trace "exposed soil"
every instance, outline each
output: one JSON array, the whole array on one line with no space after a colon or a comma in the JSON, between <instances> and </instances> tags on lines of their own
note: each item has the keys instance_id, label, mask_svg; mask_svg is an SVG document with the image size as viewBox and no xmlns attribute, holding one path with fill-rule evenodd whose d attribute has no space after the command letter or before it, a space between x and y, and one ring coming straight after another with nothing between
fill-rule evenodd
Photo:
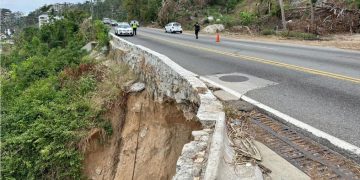
<instances>
[{"instance_id":1,"label":"exposed soil","mask_svg":"<svg viewBox=\"0 0 360 180\"><path fill-rule=\"evenodd\" d=\"M89 142L89 147L85 153L84 166L84 175L90 179L106 179L127 180L134 179L138 180L147 179L171 179L175 173L176 167L176 162L181 153L183 145L191 141L191 131L201 129L200 123L193 121L186 121L182 111L177 108L175 103L171 102L164 102L161 104L152 100L146 91L141 93L129 95L128 99L114 106L107 116L111 121L113 129L113 133L110 139L101 141L101 135L95 136Z\"/></svg>"}]
</instances>

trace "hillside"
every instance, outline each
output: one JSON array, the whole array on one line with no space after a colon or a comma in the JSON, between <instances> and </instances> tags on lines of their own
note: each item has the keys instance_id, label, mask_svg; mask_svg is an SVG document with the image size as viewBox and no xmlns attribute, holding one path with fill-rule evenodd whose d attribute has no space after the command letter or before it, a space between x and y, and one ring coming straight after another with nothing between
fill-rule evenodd
<instances>
[{"instance_id":1,"label":"hillside","mask_svg":"<svg viewBox=\"0 0 360 180\"><path fill-rule=\"evenodd\" d=\"M160 8L157 21L162 25L169 21L178 21L184 24L186 28L190 28L193 23L197 21L204 25L216 23L224 24L227 29L233 31L247 31L240 26L249 26L253 32L273 33L270 31L282 28L280 7L277 0L263 0L259 1L245 0L241 0L193 1L195 2L185 0L176 2L172 0L165 0ZM288 22L288 27L291 31L306 32L322 35L342 32L359 32L360 23L359 19L360 15L359 6L359 1L317 1L314 5L314 14L313 27L311 27L311 6L309 1L293 0L288 1L284 1L285 18Z\"/></svg>"},{"instance_id":2,"label":"hillside","mask_svg":"<svg viewBox=\"0 0 360 180\"><path fill-rule=\"evenodd\" d=\"M121 21L137 19L144 24L150 23L154 26L163 27L167 22L176 21L182 23L183 27L190 30L195 22L199 21L203 27L212 24L224 24L227 31L248 33L249 29L254 33L272 34L277 30L282 29L281 10L278 0L177 0L134 0L105 0L107 1L97 3L95 7L95 16L98 18L109 17ZM323 35L338 33L358 33L360 28L360 0L312 0L284 0L284 13L288 28L290 31ZM103 11L104 7L109 7L112 11ZM314 5L311 9L311 1Z\"/></svg>"},{"instance_id":3,"label":"hillside","mask_svg":"<svg viewBox=\"0 0 360 180\"><path fill-rule=\"evenodd\" d=\"M82 154L79 150L79 142L86 137L88 131L95 128L108 130L105 132L110 134L109 123L101 119L102 109L97 109L90 101L91 97L97 94L97 86L108 79L100 77L104 74L104 69L82 49L87 41L98 41L101 47L108 43L107 34L108 30L100 21L88 22L87 32L80 27L87 14L79 11L74 11L67 14L64 19L45 26L40 29L31 27L26 28L15 37L15 44L9 49L7 54L2 54L1 69L1 124L2 128L1 137L1 179L80 179L81 175Z\"/></svg>"}]
</instances>

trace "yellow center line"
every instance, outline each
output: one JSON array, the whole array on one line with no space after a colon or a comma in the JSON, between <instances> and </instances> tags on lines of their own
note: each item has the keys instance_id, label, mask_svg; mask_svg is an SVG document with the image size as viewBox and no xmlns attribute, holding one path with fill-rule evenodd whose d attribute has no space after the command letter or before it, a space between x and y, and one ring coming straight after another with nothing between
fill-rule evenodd
<instances>
[{"instance_id":1,"label":"yellow center line","mask_svg":"<svg viewBox=\"0 0 360 180\"><path fill-rule=\"evenodd\" d=\"M288 64L271 60L255 57L244 55L232 53L204 47L201 47L201 46L188 43L179 42L178 40L174 41L175 40L169 40L162 38L158 37L154 37L154 35L149 35L151 36L146 36L148 37L172 44L182 45L183 46L201 50L224 55L239 58L240 60L244 60L262 63L284 68L294 70L311 74L319 75L336 79L341 80L347 81L360 84L360 79L352 77L334 73L304 67L295 65Z\"/></svg>"}]
</instances>

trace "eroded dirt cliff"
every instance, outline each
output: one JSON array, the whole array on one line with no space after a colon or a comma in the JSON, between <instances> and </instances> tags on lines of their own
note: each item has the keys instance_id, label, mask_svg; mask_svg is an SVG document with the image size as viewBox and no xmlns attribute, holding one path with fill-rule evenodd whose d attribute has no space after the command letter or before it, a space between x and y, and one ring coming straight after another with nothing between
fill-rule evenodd
<instances>
[{"instance_id":1,"label":"eroded dirt cliff","mask_svg":"<svg viewBox=\"0 0 360 180\"><path fill-rule=\"evenodd\" d=\"M110 179L123 180L135 179L139 180L146 179L171 179L175 172L177 159L181 153L183 145L187 143L191 140L191 131L201 129L200 123L193 121L187 121L183 114L172 101L160 103L154 101L148 93L146 91L136 94L130 94L127 98L123 98L122 101L114 105L111 111L106 114L107 119L111 120L113 132L111 136L107 139L103 137L100 131L95 131L89 141L84 160L84 175L89 179Z\"/></svg>"}]
</instances>

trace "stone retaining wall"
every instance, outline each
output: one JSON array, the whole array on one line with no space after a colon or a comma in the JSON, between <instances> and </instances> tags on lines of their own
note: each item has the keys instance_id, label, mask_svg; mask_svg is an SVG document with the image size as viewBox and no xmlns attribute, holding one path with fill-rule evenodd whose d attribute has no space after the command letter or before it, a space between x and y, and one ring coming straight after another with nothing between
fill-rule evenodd
<instances>
[{"instance_id":1,"label":"stone retaining wall","mask_svg":"<svg viewBox=\"0 0 360 180\"><path fill-rule=\"evenodd\" d=\"M178 160L176 174L173 179L191 179L201 176L200 179L212 180L216 180L220 162L223 156L223 148L225 121L225 114L222 105L202 81L199 79L197 75L183 68L165 56L140 45L136 45L114 35L110 34L111 38L110 47L113 52L119 51L120 56L115 55L115 59L125 61L141 79L146 83L147 89L151 92L157 100L161 101L167 98L175 99L178 104L182 105L185 116L189 119L197 118L203 125L205 130L193 132L195 140L185 145L181 155ZM201 156L205 147L209 147L205 162L205 172L200 172L196 166L196 162L194 162L194 156ZM208 128L215 126L214 131L210 133ZM213 135L209 141L205 141L206 137L210 138L209 134Z\"/></svg>"}]
</instances>

